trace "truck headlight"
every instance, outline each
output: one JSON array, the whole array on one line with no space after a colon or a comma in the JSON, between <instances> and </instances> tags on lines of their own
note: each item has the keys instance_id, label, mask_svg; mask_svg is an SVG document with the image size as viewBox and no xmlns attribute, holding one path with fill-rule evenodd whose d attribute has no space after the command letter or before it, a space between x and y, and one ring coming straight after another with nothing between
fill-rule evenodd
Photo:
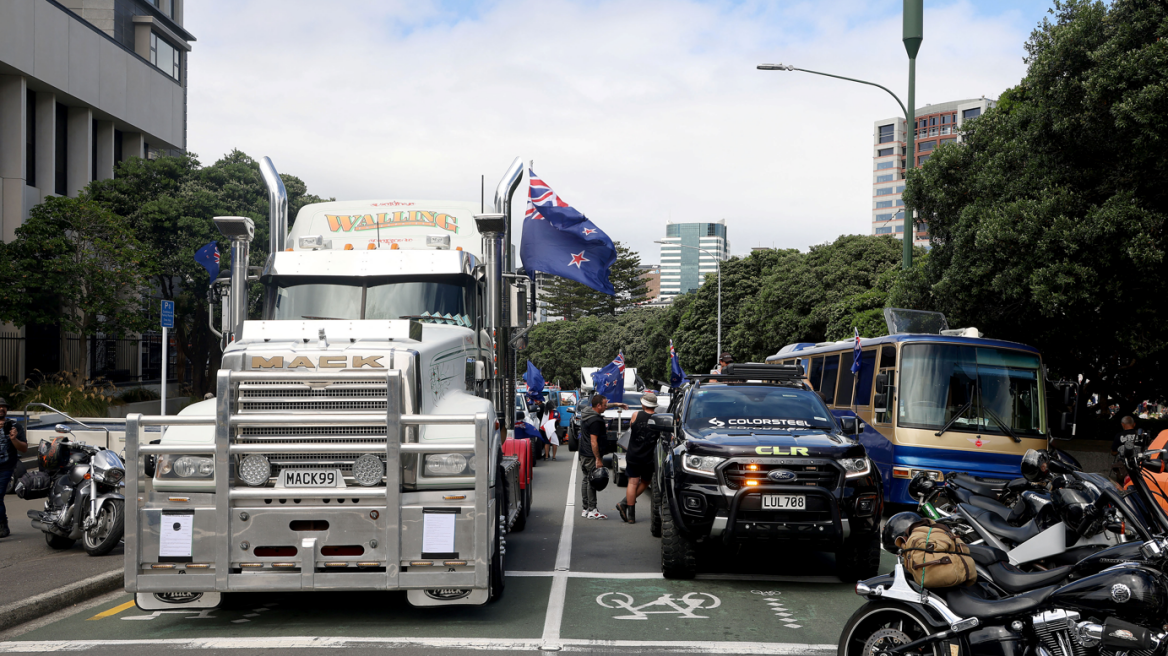
<instances>
[{"instance_id":1,"label":"truck headlight","mask_svg":"<svg viewBox=\"0 0 1168 656\"><path fill-rule=\"evenodd\" d=\"M871 470L869 458L864 457L860 458L845 458L838 460L839 464L843 467L846 473L846 478L854 478L864 476L870 473Z\"/></svg>"},{"instance_id":2,"label":"truck headlight","mask_svg":"<svg viewBox=\"0 0 1168 656\"><path fill-rule=\"evenodd\" d=\"M384 467L382 461L378 456L371 454L364 454L357 459L354 464L352 470L355 482L362 486L373 486L381 483L384 472Z\"/></svg>"},{"instance_id":3,"label":"truck headlight","mask_svg":"<svg viewBox=\"0 0 1168 656\"><path fill-rule=\"evenodd\" d=\"M725 458L716 456L704 456L682 453L682 464L683 470L689 473L712 477L715 475L714 471L718 465L726 460Z\"/></svg>"},{"instance_id":4,"label":"truck headlight","mask_svg":"<svg viewBox=\"0 0 1168 656\"><path fill-rule=\"evenodd\" d=\"M214 458L188 455L170 454L159 455L156 471L156 478L213 478L214 472Z\"/></svg>"},{"instance_id":5,"label":"truck headlight","mask_svg":"<svg viewBox=\"0 0 1168 656\"><path fill-rule=\"evenodd\" d=\"M247 485L255 487L265 485L268 481L271 475L271 466L269 460L261 454L251 454L244 457L240 463L238 468L239 476Z\"/></svg>"},{"instance_id":6,"label":"truck headlight","mask_svg":"<svg viewBox=\"0 0 1168 656\"><path fill-rule=\"evenodd\" d=\"M425 456L424 476L434 477L469 476L474 474L473 459L473 453L446 453L444 454L429 454Z\"/></svg>"}]
</instances>

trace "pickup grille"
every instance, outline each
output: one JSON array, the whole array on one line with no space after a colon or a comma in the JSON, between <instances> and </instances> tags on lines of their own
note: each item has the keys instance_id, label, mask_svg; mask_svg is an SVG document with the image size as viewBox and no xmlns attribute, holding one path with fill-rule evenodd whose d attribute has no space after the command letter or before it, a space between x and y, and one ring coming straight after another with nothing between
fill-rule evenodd
<instances>
[{"instance_id":1,"label":"pickup grille","mask_svg":"<svg viewBox=\"0 0 1168 656\"><path fill-rule=\"evenodd\" d=\"M347 414L352 412L377 413L386 411L386 385L364 382L349 383L337 382L323 388L296 382L240 383L238 395L239 414L261 414L268 412L318 414L325 413ZM288 444L339 443L368 444L370 453L381 455L384 463L386 436L385 426L364 426L262 427L242 427L234 440L242 444ZM278 477L281 471L288 468L340 470L346 478L351 478L353 463L362 454L318 454L304 452L291 454L265 454L272 465L273 476Z\"/></svg>"},{"instance_id":2,"label":"pickup grille","mask_svg":"<svg viewBox=\"0 0 1168 656\"><path fill-rule=\"evenodd\" d=\"M791 471L797 475L795 480L783 483L789 485L818 486L833 490L838 484L841 472L836 466L825 463L807 463L776 465L772 464L757 464L758 470L749 470L747 462L731 461L720 471L727 487L734 490L741 488L747 479L757 480L764 484L773 483L766 476L771 470L780 469Z\"/></svg>"}]
</instances>

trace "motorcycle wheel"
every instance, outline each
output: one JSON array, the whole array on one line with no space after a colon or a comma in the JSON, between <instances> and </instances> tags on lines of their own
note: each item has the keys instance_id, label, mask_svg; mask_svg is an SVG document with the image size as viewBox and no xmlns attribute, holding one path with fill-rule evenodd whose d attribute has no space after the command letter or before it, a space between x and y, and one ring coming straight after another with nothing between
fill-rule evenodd
<instances>
[{"instance_id":1,"label":"motorcycle wheel","mask_svg":"<svg viewBox=\"0 0 1168 656\"><path fill-rule=\"evenodd\" d=\"M905 606L891 605L885 602L869 602L855 612L844 627L837 650L837 656L873 656L894 647L908 643L931 634L928 623L913 610ZM940 656L944 647L938 642L920 648L920 653L931 653L935 656Z\"/></svg>"},{"instance_id":2,"label":"motorcycle wheel","mask_svg":"<svg viewBox=\"0 0 1168 656\"><path fill-rule=\"evenodd\" d=\"M44 534L46 542L52 549L63 550L68 549L73 547L76 541L68 538L45 532Z\"/></svg>"},{"instance_id":3,"label":"motorcycle wheel","mask_svg":"<svg viewBox=\"0 0 1168 656\"><path fill-rule=\"evenodd\" d=\"M94 526L83 533L83 542L86 552L91 556L100 556L108 554L121 541L124 531L124 501L115 499L111 499L102 506Z\"/></svg>"}]
</instances>

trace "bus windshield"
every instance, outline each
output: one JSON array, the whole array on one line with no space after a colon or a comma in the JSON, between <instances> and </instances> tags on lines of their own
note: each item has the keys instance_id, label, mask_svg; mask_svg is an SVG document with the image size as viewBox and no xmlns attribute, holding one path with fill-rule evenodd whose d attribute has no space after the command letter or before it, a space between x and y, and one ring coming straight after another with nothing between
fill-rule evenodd
<instances>
[{"instance_id":1,"label":"bus windshield","mask_svg":"<svg viewBox=\"0 0 1168 656\"><path fill-rule=\"evenodd\" d=\"M905 344L901 356L898 425L939 431L951 422L950 431L1007 433L1003 426L1018 436L1039 436L1043 434L1043 416L1040 398L1040 364L1037 354L1005 349L951 344Z\"/></svg>"},{"instance_id":2,"label":"bus windshield","mask_svg":"<svg viewBox=\"0 0 1168 656\"><path fill-rule=\"evenodd\" d=\"M277 290L273 319L278 320L391 320L411 318L426 320L432 317L463 325L470 326L470 318L467 314L466 291L462 286L450 283L416 281L361 285L314 282L281 284Z\"/></svg>"}]
</instances>

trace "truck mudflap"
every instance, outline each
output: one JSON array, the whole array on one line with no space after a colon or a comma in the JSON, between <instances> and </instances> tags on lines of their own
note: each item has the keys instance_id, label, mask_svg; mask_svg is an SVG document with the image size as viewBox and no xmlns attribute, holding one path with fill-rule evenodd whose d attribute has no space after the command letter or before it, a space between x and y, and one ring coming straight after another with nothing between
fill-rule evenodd
<instances>
[{"instance_id":1,"label":"truck mudflap","mask_svg":"<svg viewBox=\"0 0 1168 656\"><path fill-rule=\"evenodd\" d=\"M402 379L399 370L319 373L220 370L217 379L216 416L127 416L126 442L125 587L144 609L215 607L222 593L239 591L312 590L409 590L409 600L420 605L481 604L489 599L493 537L506 510L496 508L490 483L492 420L487 412L463 415L416 415L402 413ZM290 487L248 486L238 478L234 458L251 454L364 454L385 450L385 486ZM235 413L236 388L242 382L283 384L293 382L322 386L335 382L369 382L386 384L386 413L353 414ZM474 489L402 492L402 457L473 451ZM197 493L156 492L142 476L144 456L163 454L204 455L214 459L214 492ZM287 427L289 435L304 427L346 427L379 426L385 429L385 445L316 439L278 443L241 443L233 438L245 427ZM143 444L145 426L206 425L215 427L214 444ZM404 444L408 426L465 424L474 426L474 441ZM499 466L506 479L496 484L518 488L519 467Z\"/></svg>"}]
</instances>

